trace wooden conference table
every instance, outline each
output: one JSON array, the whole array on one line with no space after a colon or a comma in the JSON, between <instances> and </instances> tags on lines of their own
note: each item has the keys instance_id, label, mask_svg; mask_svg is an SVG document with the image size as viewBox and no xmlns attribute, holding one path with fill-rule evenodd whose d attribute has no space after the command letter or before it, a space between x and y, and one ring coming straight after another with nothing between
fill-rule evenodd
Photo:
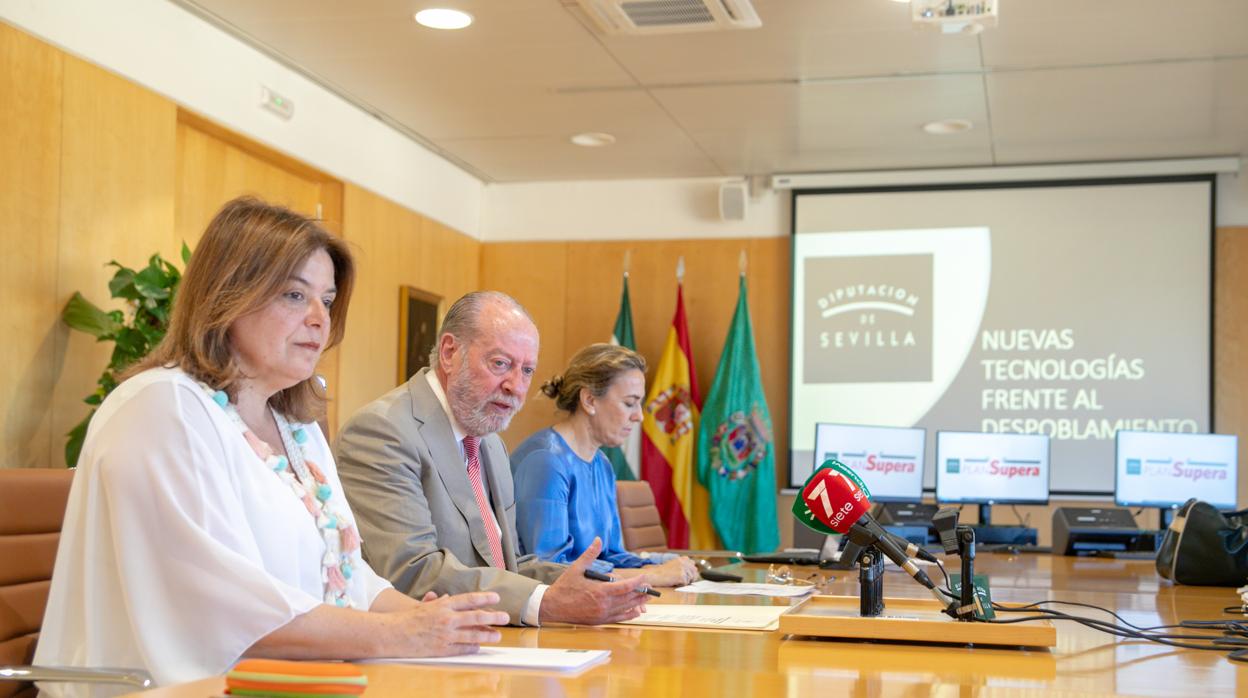
<instances>
[{"instance_id":1,"label":"wooden conference table","mask_svg":"<svg viewBox=\"0 0 1248 698\"><path fill-rule=\"evenodd\" d=\"M610 661L573 676L529 672L365 664L370 686L364 695L379 698L419 695L483 698L498 696L580 697L747 696L811 698L818 696L1020 696L1025 695L1248 696L1248 664L1233 663L1220 652L1187 650L1118 639L1070 622L1057 622L1058 646L1050 650L1021 650L943 645L914 645L806 639L769 632L745 632L616 626L596 628L559 626L502 629L502 644L514 646L612 650ZM980 554L976 572L989 575L995 601L1030 602L1049 598L1094 604L1114 610L1138 626L1175 623L1183 619L1226 619L1223 608L1239 604L1233 588L1177 587L1158 578L1151 561L1071 558L1042 554ZM220 695L225 681L216 678L145 692L143 698L199 698ZM668 593L662 601L700 604L791 603L772 599ZM856 571L818 571L829 579L823 587L830 594L856 595ZM885 596L925 598L925 592L902 573L887 574ZM765 566L739 565L724 568L742 573L748 581L763 581ZM1062 610L1109 619L1103 612L1067 607ZM800 578L816 570L794 567Z\"/></svg>"}]
</instances>

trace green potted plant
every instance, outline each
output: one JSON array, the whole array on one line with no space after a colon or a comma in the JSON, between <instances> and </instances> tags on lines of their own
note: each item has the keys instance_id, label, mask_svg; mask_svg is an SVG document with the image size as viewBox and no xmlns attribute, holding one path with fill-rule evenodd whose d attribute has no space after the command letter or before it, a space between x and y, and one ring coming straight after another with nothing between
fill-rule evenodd
<instances>
[{"instance_id":1,"label":"green potted plant","mask_svg":"<svg viewBox=\"0 0 1248 698\"><path fill-rule=\"evenodd\" d=\"M103 400L118 384L117 376L126 368L143 357L162 340L167 330L173 302L182 273L157 253L150 257L147 267L135 271L114 260L108 264L118 269L109 283L110 297L124 300L129 310L104 311L76 291L63 309L62 319L70 328L92 335L99 341L113 341L114 347L110 360L97 382L97 388L83 400L92 409L67 435L65 457L68 468L76 465L90 421ZM183 243L181 254L184 265L190 261L190 249Z\"/></svg>"}]
</instances>

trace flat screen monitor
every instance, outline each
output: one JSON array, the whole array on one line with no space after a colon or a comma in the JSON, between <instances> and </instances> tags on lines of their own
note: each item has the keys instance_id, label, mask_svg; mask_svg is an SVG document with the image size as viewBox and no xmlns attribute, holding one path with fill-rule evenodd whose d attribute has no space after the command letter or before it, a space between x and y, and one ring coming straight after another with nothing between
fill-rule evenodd
<instances>
[{"instance_id":1,"label":"flat screen monitor","mask_svg":"<svg viewBox=\"0 0 1248 698\"><path fill-rule=\"evenodd\" d=\"M936 500L942 503L1016 504L1047 504L1050 487L1050 441L1047 435L941 431L936 434Z\"/></svg>"},{"instance_id":2,"label":"flat screen monitor","mask_svg":"<svg viewBox=\"0 0 1248 698\"><path fill-rule=\"evenodd\" d=\"M1116 436L1115 501L1120 506L1176 507L1193 497L1207 502L1220 509L1229 510L1236 508L1237 482L1237 437L1233 435L1209 434L1189 434L1131 431L1118 431Z\"/></svg>"},{"instance_id":3,"label":"flat screen monitor","mask_svg":"<svg viewBox=\"0 0 1248 698\"><path fill-rule=\"evenodd\" d=\"M820 423L816 427L815 452L817 466L829 459L836 459L853 469L864 481L874 502L921 502L924 475L925 429Z\"/></svg>"}]
</instances>

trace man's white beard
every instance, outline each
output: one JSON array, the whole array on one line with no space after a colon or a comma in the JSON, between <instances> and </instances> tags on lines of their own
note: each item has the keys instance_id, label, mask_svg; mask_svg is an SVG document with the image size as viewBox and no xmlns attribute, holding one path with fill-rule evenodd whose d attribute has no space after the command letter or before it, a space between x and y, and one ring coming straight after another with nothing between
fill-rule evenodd
<instances>
[{"instance_id":1,"label":"man's white beard","mask_svg":"<svg viewBox=\"0 0 1248 698\"><path fill-rule=\"evenodd\" d=\"M523 402L499 393L494 393L482 400L475 399L473 382L460 370L448 376L448 401L455 416L467 435L481 437L504 430L509 426L511 420L521 407ZM512 410L504 415L492 414L488 409L488 404L495 401L506 403L512 406Z\"/></svg>"}]
</instances>

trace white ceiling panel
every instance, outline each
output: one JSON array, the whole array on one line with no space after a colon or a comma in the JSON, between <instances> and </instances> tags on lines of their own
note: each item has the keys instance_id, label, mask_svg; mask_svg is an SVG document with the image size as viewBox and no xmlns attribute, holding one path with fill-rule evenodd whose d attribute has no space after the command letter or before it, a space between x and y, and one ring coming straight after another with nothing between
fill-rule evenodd
<instances>
[{"instance_id":1,"label":"white ceiling panel","mask_svg":"<svg viewBox=\"0 0 1248 698\"><path fill-rule=\"evenodd\" d=\"M606 36L584 15L576 0L441 0L475 15L468 29L444 33L417 26L411 16L433 0L172 0L194 8L441 150L487 181L762 175L783 171L852 170L1195 156L1248 153L1248 0L1001 0L1000 23L978 35L946 35L913 27L907 5L886 0L752 0L764 25L759 29L646 36ZM970 132L940 138L920 131L926 121L966 118L975 125ZM585 130L614 133L617 145L588 151L568 144L568 136Z\"/></svg>"},{"instance_id":2,"label":"white ceiling panel","mask_svg":"<svg viewBox=\"0 0 1248 698\"><path fill-rule=\"evenodd\" d=\"M1003 0L999 27L981 34L985 65L995 68L1016 68L1083 65L1228 56L1248 52L1248 3L1243 0L1186 0L1171 2L1148 0Z\"/></svg>"},{"instance_id":3,"label":"white ceiling panel","mask_svg":"<svg viewBox=\"0 0 1248 698\"><path fill-rule=\"evenodd\" d=\"M692 136L703 150L710 154L721 169L728 173L762 174L781 172L808 172L939 167L982 166L992 164L992 155L989 146L968 141L970 134L963 134L932 142L919 148L898 146L868 147L849 144L819 148L798 144L795 139L778 134L717 131L713 132L692 132Z\"/></svg>"},{"instance_id":4,"label":"white ceiling panel","mask_svg":"<svg viewBox=\"0 0 1248 698\"><path fill-rule=\"evenodd\" d=\"M1216 101L1216 69L1213 61L1153 65L1063 69L1023 73L992 74L988 80L996 153L1001 162L1076 160L1131 157L1143 158L1213 154L1220 146L1214 120Z\"/></svg>"},{"instance_id":5,"label":"white ceiling panel","mask_svg":"<svg viewBox=\"0 0 1248 698\"><path fill-rule=\"evenodd\" d=\"M1219 61L1215 64L1215 81L1214 129L1218 136L1229 141L1228 153L1241 153L1248 152L1248 58L1243 59Z\"/></svg>"},{"instance_id":6,"label":"white ceiling panel","mask_svg":"<svg viewBox=\"0 0 1248 698\"><path fill-rule=\"evenodd\" d=\"M258 21L275 20L287 20L292 18L315 19L340 19L410 15L414 13L411 0L367 0L367 2L352 3L330 0L197 0L194 4L209 10L237 25L244 27Z\"/></svg>"},{"instance_id":7,"label":"white ceiling panel","mask_svg":"<svg viewBox=\"0 0 1248 698\"><path fill-rule=\"evenodd\" d=\"M585 131L615 131L674 128L675 124L646 91L634 89L597 92L559 92L516 85L473 86L460 83L449 84L428 82L412 84L400 76L375 74L366 82L375 92L388 93L402 92L405 96L384 107L385 112L435 142L446 139L542 136L566 136Z\"/></svg>"},{"instance_id":8,"label":"white ceiling panel","mask_svg":"<svg viewBox=\"0 0 1248 698\"><path fill-rule=\"evenodd\" d=\"M854 169L896 167L901 153L914 151L918 166L932 166L933 160L981 163L992 154L982 77L953 75L932 79L888 79L837 81L801 84L656 89L652 92L725 171L764 174L780 169L826 167L827 163L852 160ZM950 118L968 119L975 125L971 131L950 136L932 136L921 129L926 122ZM879 162L872 161L871 152L879 153Z\"/></svg>"},{"instance_id":9,"label":"white ceiling panel","mask_svg":"<svg viewBox=\"0 0 1248 698\"><path fill-rule=\"evenodd\" d=\"M696 177L724 175L722 171L684 134L674 130L617 134L617 142L610 147L586 148L571 144L567 138L540 137L536 138L476 139L444 141L438 144L457 157L473 163L499 182L584 179L581 173L588 171L607 173L597 179L632 179L680 176Z\"/></svg>"}]
</instances>

